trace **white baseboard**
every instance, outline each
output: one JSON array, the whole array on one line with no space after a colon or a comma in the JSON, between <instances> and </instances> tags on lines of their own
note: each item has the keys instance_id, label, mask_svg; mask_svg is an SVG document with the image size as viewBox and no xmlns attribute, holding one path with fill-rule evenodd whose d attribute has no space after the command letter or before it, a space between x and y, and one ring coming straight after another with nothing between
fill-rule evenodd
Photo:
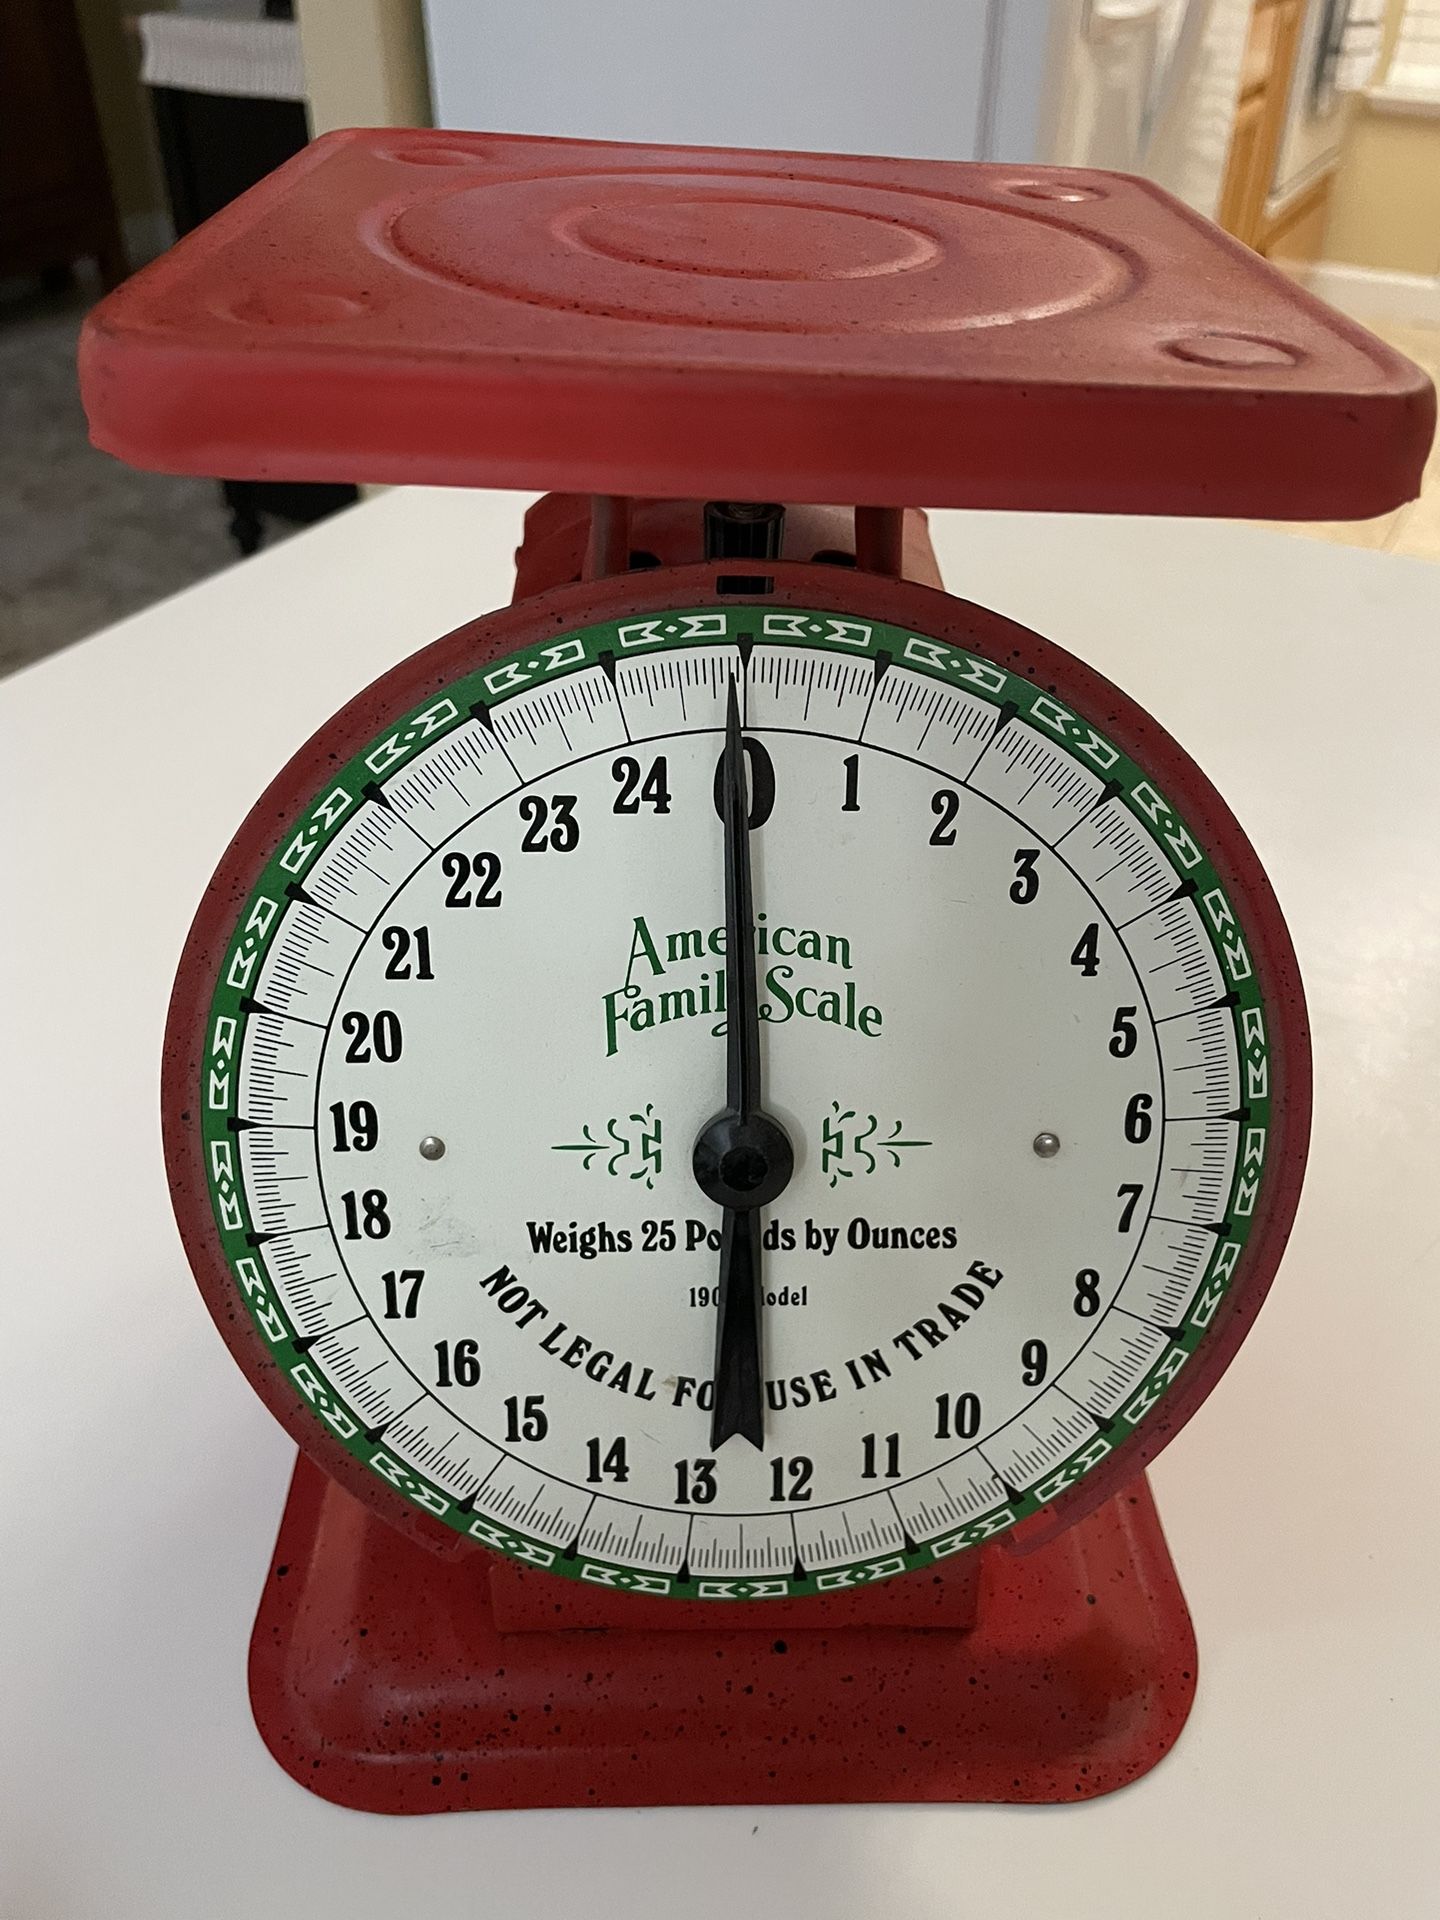
<instances>
[{"instance_id":1,"label":"white baseboard","mask_svg":"<svg viewBox=\"0 0 1440 1920\"><path fill-rule=\"evenodd\" d=\"M1362 322L1389 321L1396 324L1440 326L1440 277L1379 270L1341 263L1321 261L1287 268L1312 292L1346 314Z\"/></svg>"}]
</instances>

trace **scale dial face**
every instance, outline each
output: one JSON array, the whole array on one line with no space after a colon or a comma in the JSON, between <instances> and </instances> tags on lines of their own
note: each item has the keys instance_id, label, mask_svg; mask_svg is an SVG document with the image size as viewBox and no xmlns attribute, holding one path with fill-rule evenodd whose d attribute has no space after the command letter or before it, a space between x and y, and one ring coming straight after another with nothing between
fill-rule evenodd
<instances>
[{"instance_id":1,"label":"scale dial face","mask_svg":"<svg viewBox=\"0 0 1440 1920\"><path fill-rule=\"evenodd\" d=\"M264 798L227 856L192 935L172 1008L166 1138L181 1225L210 1304L271 1406L327 1466L389 1510L406 1502L467 1539L561 1574L654 1594L734 1600L823 1592L938 1562L1050 1509L1074 1515L1132 1474L1203 1397L1264 1294L1293 1211L1304 1150L1308 1081L1299 985L1281 921L1254 857L1203 775L1123 696L1031 634L928 590L782 566L771 598L718 597L710 568L568 590L453 635L392 674L324 729ZM764 1100L794 1144L794 1175L762 1216L764 1444L710 1438L722 1216L691 1168L695 1137L726 1100L726 922L719 768L732 678L746 740Z\"/></svg>"}]
</instances>

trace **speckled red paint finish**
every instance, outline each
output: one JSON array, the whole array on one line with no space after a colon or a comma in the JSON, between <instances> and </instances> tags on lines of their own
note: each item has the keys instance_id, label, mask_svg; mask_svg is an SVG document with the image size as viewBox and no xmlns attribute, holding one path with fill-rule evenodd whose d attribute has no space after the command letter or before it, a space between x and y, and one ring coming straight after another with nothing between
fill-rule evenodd
<instances>
[{"instance_id":1,"label":"speckled red paint finish","mask_svg":"<svg viewBox=\"0 0 1440 1920\"><path fill-rule=\"evenodd\" d=\"M616 1629L499 1633L490 1610L483 1555L438 1560L382 1522L301 1456L251 1644L250 1691L257 1724L273 1755L296 1780L323 1797L360 1810L395 1813L538 1807L869 1802L1068 1802L1100 1796L1143 1776L1174 1744L1195 1696L1196 1650L1189 1617L1143 1476L1040 1551L1021 1557L997 1546L971 1555L980 1587L971 1630L867 1626L793 1630L711 1606L711 1633ZM898 1592L927 1582L916 1573L892 1584Z\"/></svg>"}]
</instances>

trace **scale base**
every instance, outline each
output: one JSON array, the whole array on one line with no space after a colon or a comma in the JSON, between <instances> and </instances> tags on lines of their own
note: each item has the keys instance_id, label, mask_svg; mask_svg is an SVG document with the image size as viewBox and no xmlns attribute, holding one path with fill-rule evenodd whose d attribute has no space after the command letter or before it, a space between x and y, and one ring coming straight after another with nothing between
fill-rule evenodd
<instances>
[{"instance_id":1,"label":"scale base","mask_svg":"<svg viewBox=\"0 0 1440 1920\"><path fill-rule=\"evenodd\" d=\"M273 1756L298 1782L325 1798L359 1810L394 1813L545 1807L871 1802L1071 1802L1105 1794L1145 1774L1174 1744L1193 1701L1197 1655L1189 1615L1144 1477L1047 1545L1022 1558L1001 1547L980 1550L973 1626L730 1627L718 1602L712 1630L497 1630L481 1555L440 1558L388 1526L300 1456L250 1647L250 1694L258 1727ZM925 1575L894 1582L896 1595Z\"/></svg>"}]
</instances>

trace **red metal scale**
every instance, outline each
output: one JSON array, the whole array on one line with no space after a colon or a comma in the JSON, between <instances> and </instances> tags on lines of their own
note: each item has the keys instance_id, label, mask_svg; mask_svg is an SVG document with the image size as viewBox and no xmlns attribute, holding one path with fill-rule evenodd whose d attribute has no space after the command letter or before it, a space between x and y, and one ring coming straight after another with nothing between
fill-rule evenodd
<instances>
[{"instance_id":1,"label":"red metal scale","mask_svg":"<svg viewBox=\"0 0 1440 1920\"><path fill-rule=\"evenodd\" d=\"M558 487L528 513L513 606L435 643L358 696L283 772L241 829L202 904L178 978L165 1057L166 1152L180 1228L208 1306L255 1387L303 1448L251 1647L251 1698L264 1739L297 1780L344 1804L387 1812L511 1806L853 1800L1070 1800L1104 1793L1144 1773L1175 1741L1195 1692L1195 1640L1142 1471L1228 1365L1274 1274L1298 1197L1309 1119L1309 1056L1301 990L1283 925L1246 839L1209 783L1130 700L1055 647L996 615L945 596L916 505L1358 518L1412 494L1430 440L1435 398L1418 371L1142 180L1092 173L389 131L325 138L103 303L82 342L83 389L96 444L145 467L246 477ZM1273 1179L1238 1286L1162 1409L1099 1469L1004 1541L867 1590L723 1610L581 1587L471 1550L356 1464L304 1409L245 1314L215 1238L193 1107L209 996L234 914L285 823L333 765L436 685L557 627L714 599L717 567L703 558L701 501L717 498L851 504L789 508L783 549L753 596L783 605L839 605L986 653L1103 720L1117 744L1157 772L1252 916L1243 929L1268 984L1277 1082Z\"/></svg>"}]
</instances>

